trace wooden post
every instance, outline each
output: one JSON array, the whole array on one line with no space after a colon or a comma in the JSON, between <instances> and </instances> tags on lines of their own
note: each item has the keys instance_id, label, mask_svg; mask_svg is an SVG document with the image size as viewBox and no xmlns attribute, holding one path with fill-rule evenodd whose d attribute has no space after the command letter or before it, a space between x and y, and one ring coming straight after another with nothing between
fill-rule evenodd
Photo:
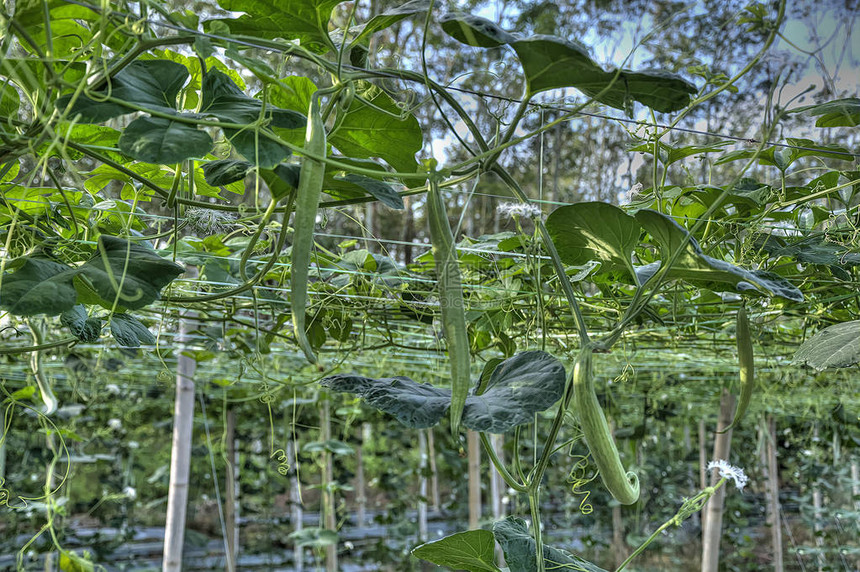
<instances>
[{"instance_id":1,"label":"wooden post","mask_svg":"<svg viewBox=\"0 0 860 572\"><path fill-rule=\"evenodd\" d=\"M177 374L170 472L163 559L163 572L180 572L182 568L182 555L187 506L193 426L195 391L194 376L196 368L196 361L183 353L188 334L193 328L193 315L188 313L180 318L179 331L177 338ZM186 275L190 278L196 278L197 274L196 266L189 266Z\"/></svg>"},{"instance_id":2,"label":"wooden post","mask_svg":"<svg viewBox=\"0 0 860 572\"><path fill-rule=\"evenodd\" d=\"M784 568L783 557L782 534L779 495L779 476L778 471L775 422L773 416L769 415L763 427L765 439L765 446L767 461L766 469L767 495L767 513L771 528L772 552L774 556L774 572L783 572Z\"/></svg>"},{"instance_id":3,"label":"wooden post","mask_svg":"<svg viewBox=\"0 0 860 572\"><path fill-rule=\"evenodd\" d=\"M722 529L722 521L725 492L725 485L715 493L707 503L704 509L706 515L703 522L703 543L702 572L718 572L719 551ZM714 445L713 460L728 460L730 453L732 430L722 432L730 425L734 415L735 403L735 398L727 389L723 387L720 403L720 411ZM718 472L714 471L711 475L711 486L715 485L720 478Z\"/></svg>"},{"instance_id":4,"label":"wooden post","mask_svg":"<svg viewBox=\"0 0 860 572\"><path fill-rule=\"evenodd\" d=\"M418 515L419 541L423 542L427 540L427 505L428 483L426 472L428 463L427 442L426 433L422 430L418 430L419 460L419 486Z\"/></svg>"},{"instance_id":5,"label":"wooden post","mask_svg":"<svg viewBox=\"0 0 860 572\"><path fill-rule=\"evenodd\" d=\"M303 528L303 513L298 472L297 459L293 437L290 433L287 437L286 454L288 463L291 469L290 474L290 504L291 520L294 532L300 532ZM297 543L294 546L294 568L296 572L303 572L303 547Z\"/></svg>"},{"instance_id":6,"label":"wooden post","mask_svg":"<svg viewBox=\"0 0 860 572\"><path fill-rule=\"evenodd\" d=\"M430 472L431 506L434 510L440 510L441 506L440 501L440 497L436 459L435 450L435 443L433 427L432 427L428 429L428 452Z\"/></svg>"},{"instance_id":7,"label":"wooden post","mask_svg":"<svg viewBox=\"0 0 860 572\"><path fill-rule=\"evenodd\" d=\"M239 463L235 433L236 421L234 408L229 407L226 413L225 442L225 454L227 462L226 471L225 520L228 552L227 556L227 572L235 572L238 559L239 538L239 483L238 479Z\"/></svg>"},{"instance_id":8,"label":"wooden post","mask_svg":"<svg viewBox=\"0 0 860 572\"><path fill-rule=\"evenodd\" d=\"M477 432L469 430L467 434L468 462L468 473L469 493L468 497L469 507L469 529L472 530L478 529L481 516L481 480L480 465L481 461L480 452L480 440Z\"/></svg>"},{"instance_id":9,"label":"wooden post","mask_svg":"<svg viewBox=\"0 0 860 572\"><path fill-rule=\"evenodd\" d=\"M335 506L335 500L331 485L334 479L333 474L333 455L328 451L324 451L323 456L322 494L323 522L325 530L336 531ZM330 405L329 397L324 396L320 413L321 435L321 441L325 442L331 440ZM325 547L326 559L326 572L337 572L338 567L337 558L337 544L331 544Z\"/></svg>"},{"instance_id":10,"label":"wooden post","mask_svg":"<svg viewBox=\"0 0 860 572\"><path fill-rule=\"evenodd\" d=\"M356 476L356 491L357 513L357 527L360 529L365 527L367 521L366 512L367 499L366 488L366 482L364 470L363 455L363 450L364 444L370 440L371 430L371 425L368 423L363 423L361 428L360 437L361 443L356 449L356 461L357 465Z\"/></svg>"}]
</instances>

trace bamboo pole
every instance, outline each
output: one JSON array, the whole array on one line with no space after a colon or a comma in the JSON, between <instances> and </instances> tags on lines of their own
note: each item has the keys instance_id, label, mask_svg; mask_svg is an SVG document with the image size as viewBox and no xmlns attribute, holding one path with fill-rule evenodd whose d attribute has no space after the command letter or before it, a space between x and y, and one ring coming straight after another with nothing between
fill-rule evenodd
<instances>
[{"instance_id":1,"label":"bamboo pole","mask_svg":"<svg viewBox=\"0 0 860 572\"><path fill-rule=\"evenodd\" d=\"M367 499L366 486L366 480L364 470L363 448L365 443L370 439L370 423L363 423L361 428L360 437L360 443L356 450L356 462L357 466L356 473L356 484L355 488L356 492L357 514L357 527L360 529L365 527L367 521L366 512Z\"/></svg>"},{"instance_id":2,"label":"bamboo pole","mask_svg":"<svg viewBox=\"0 0 860 572\"><path fill-rule=\"evenodd\" d=\"M428 462L427 443L426 433L422 430L418 430L419 459L419 486L418 515L419 541L423 542L427 540L427 506L428 480L426 475Z\"/></svg>"},{"instance_id":3,"label":"bamboo pole","mask_svg":"<svg viewBox=\"0 0 860 572\"><path fill-rule=\"evenodd\" d=\"M239 537L239 526L238 522L239 514L239 486L238 475L239 467L235 433L236 421L234 408L230 407L227 411L225 433L226 449L225 453L227 462L226 475L225 515L228 551L227 558L227 566L228 572L235 572L238 559Z\"/></svg>"},{"instance_id":4,"label":"bamboo pole","mask_svg":"<svg viewBox=\"0 0 860 572\"><path fill-rule=\"evenodd\" d=\"M326 450L323 454L322 496L323 514L323 528L332 531L336 531L335 506L334 494L331 485L333 481L333 455ZM322 402L320 414L321 434L321 440L325 442L331 440L330 401L326 396ZM325 546L326 562L326 572L337 572L338 566L337 547L336 543Z\"/></svg>"},{"instance_id":5,"label":"bamboo pole","mask_svg":"<svg viewBox=\"0 0 860 572\"><path fill-rule=\"evenodd\" d=\"M195 394L194 376L196 368L196 361L182 352L188 338L188 334L193 328L193 314L187 313L180 318L177 354L177 372L170 473L163 559L163 572L180 572L182 567L182 556L188 494ZM186 274L188 278L195 278L198 274L195 266L189 266Z\"/></svg>"},{"instance_id":6,"label":"bamboo pole","mask_svg":"<svg viewBox=\"0 0 860 572\"><path fill-rule=\"evenodd\" d=\"M301 499L299 478L298 473L297 458L295 450L295 445L292 435L288 435L286 449L287 461L290 467L295 469L290 471L290 504L291 520L294 532L300 532L303 528L303 511ZM298 542L294 546L294 568L296 572L303 572L304 549Z\"/></svg>"},{"instance_id":7,"label":"bamboo pole","mask_svg":"<svg viewBox=\"0 0 860 572\"><path fill-rule=\"evenodd\" d=\"M766 432L767 470L767 485L768 511L770 515L772 528L771 532L772 550L774 558L774 572L784 572L781 516L779 497L779 479L776 446L776 431L774 417L770 414L767 419L765 428Z\"/></svg>"},{"instance_id":8,"label":"bamboo pole","mask_svg":"<svg viewBox=\"0 0 860 572\"><path fill-rule=\"evenodd\" d=\"M469 530L478 530L482 507L481 503L480 442L478 433L470 430L467 433L468 463L468 473L469 493L468 497L469 507Z\"/></svg>"},{"instance_id":9,"label":"bamboo pole","mask_svg":"<svg viewBox=\"0 0 860 572\"><path fill-rule=\"evenodd\" d=\"M703 527L702 572L718 572L720 542L722 530L722 521L725 492L725 487L720 487L707 503L704 509L705 513ZM724 387L721 396L717 432L714 441L713 460L728 460L730 453L732 430L722 432L730 425L734 415L735 403L735 397ZM711 475L711 486L715 486L720 477L715 470Z\"/></svg>"},{"instance_id":10,"label":"bamboo pole","mask_svg":"<svg viewBox=\"0 0 860 572\"><path fill-rule=\"evenodd\" d=\"M436 458L436 453L434 432L432 427L428 429L428 452L430 473L431 505L433 509L438 511L441 507L440 500L440 496Z\"/></svg>"}]
</instances>

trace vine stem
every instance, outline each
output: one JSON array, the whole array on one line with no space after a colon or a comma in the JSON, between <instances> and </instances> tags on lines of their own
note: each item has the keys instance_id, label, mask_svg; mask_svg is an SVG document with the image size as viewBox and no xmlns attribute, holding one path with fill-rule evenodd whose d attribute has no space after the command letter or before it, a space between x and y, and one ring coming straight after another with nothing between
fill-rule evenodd
<instances>
[{"instance_id":1,"label":"vine stem","mask_svg":"<svg viewBox=\"0 0 860 572\"><path fill-rule=\"evenodd\" d=\"M694 512L698 512L705 504L716 492L720 488L725 484L728 478L723 476L714 486L707 487L695 497L686 501L675 515L661 525L615 569L615 572L621 572L631 561L648 547L661 533L672 525L680 526L683 521ZM695 507L696 511L690 508Z\"/></svg>"},{"instance_id":2,"label":"vine stem","mask_svg":"<svg viewBox=\"0 0 860 572\"><path fill-rule=\"evenodd\" d=\"M514 476L509 472L503 463L499 458L495 450L489 440L485 432L480 432L479 435L481 442L488 455L493 465L505 481L510 487L518 492L528 492L528 488L523 484L516 480Z\"/></svg>"}]
</instances>

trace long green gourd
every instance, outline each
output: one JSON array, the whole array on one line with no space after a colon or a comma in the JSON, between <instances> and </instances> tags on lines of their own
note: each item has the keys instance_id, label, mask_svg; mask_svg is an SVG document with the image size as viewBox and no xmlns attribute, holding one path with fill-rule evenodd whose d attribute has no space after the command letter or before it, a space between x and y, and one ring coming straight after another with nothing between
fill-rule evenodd
<instances>
[{"instance_id":1,"label":"long green gourd","mask_svg":"<svg viewBox=\"0 0 860 572\"><path fill-rule=\"evenodd\" d=\"M755 373L753 347L748 317L745 309L742 305L738 311L736 321L736 339L739 361L739 374L741 385L741 389L737 407L732 422L720 433L724 433L735 427L744 416L750 404L755 382Z\"/></svg>"},{"instance_id":2,"label":"long green gourd","mask_svg":"<svg viewBox=\"0 0 860 572\"><path fill-rule=\"evenodd\" d=\"M619 502L626 505L634 504L639 499L640 489L638 477L635 473L625 471L620 459L618 451L602 409L596 396L592 371L592 347L588 345L580 351L576 361L573 374L574 394L574 405L579 416L581 426L587 445L598 468L602 481L612 496Z\"/></svg>"},{"instance_id":3,"label":"long green gourd","mask_svg":"<svg viewBox=\"0 0 860 572\"><path fill-rule=\"evenodd\" d=\"M456 249L446 210L434 174L429 181L427 197L427 210L432 248L438 280L443 332L447 344L450 366L452 389L452 401L450 411L450 417L453 433L458 432L463 409L466 399L470 382L470 346L466 327L464 302L461 277Z\"/></svg>"},{"instance_id":4,"label":"long green gourd","mask_svg":"<svg viewBox=\"0 0 860 572\"><path fill-rule=\"evenodd\" d=\"M306 155L302 161L296 198L296 208L293 222L294 232L291 254L291 312L295 336L307 359L313 364L318 360L308 339L306 329L306 308L308 293L308 281L315 223L321 195L325 170L325 163ZM308 115L304 149L315 156L326 156L326 136L325 127L320 111L319 94L314 94L311 99Z\"/></svg>"}]
</instances>

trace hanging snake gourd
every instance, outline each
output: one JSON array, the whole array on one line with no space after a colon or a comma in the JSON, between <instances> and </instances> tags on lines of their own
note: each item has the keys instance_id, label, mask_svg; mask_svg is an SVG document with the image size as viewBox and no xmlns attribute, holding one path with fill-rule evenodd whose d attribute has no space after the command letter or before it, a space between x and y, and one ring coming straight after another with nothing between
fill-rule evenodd
<instances>
[{"instance_id":1,"label":"hanging snake gourd","mask_svg":"<svg viewBox=\"0 0 860 572\"><path fill-rule=\"evenodd\" d=\"M317 358L307 336L306 325L306 307L308 295L308 281L314 236L314 228L322 190L325 171L325 163L306 155L302 161L296 198L296 207L293 224L294 235L291 253L291 309L294 332L298 343L310 363L317 363ZM305 148L309 153L319 156L326 156L326 137L325 126L320 111L319 97L316 93L311 99L308 115L305 142Z\"/></svg>"},{"instance_id":2,"label":"hanging snake gourd","mask_svg":"<svg viewBox=\"0 0 860 572\"><path fill-rule=\"evenodd\" d=\"M622 504L628 505L636 503L640 494L639 480L635 473L625 471L620 459L618 451L605 416L595 392L592 368L592 348L587 346L580 351L575 364L573 376L574 392L574 405L579 416L581 427L585 440L599 471L603 483L615 499Z\"/></svg>"}]
</instances>

